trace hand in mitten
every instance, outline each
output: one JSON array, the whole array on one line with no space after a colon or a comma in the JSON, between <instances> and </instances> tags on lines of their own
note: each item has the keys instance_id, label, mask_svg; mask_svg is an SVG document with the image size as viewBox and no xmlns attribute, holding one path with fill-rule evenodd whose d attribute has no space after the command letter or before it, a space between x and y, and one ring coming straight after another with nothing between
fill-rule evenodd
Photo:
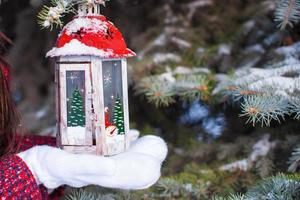
<instances>
[{"instance_id":1,"label":"hand in mitten","mask_svg":"<svg viewBox=\"0 0 300 200\"><path fill-rule=\"evenodd\" d=\"M97 185L105 187L125 189L144 189L154 184L159 179L161 166L167 154L167 147L165 143L161 138L154 136L146 136L132 142L130 149L122 154L110 157L80 154L72 154L56 148L47 146L37 146L18 154L26 163L32 172L39 184L43 184L46 188L53 189L63 185L68 185L74 187L81 187L89 185Z\"/></svg>"}]
</instances>

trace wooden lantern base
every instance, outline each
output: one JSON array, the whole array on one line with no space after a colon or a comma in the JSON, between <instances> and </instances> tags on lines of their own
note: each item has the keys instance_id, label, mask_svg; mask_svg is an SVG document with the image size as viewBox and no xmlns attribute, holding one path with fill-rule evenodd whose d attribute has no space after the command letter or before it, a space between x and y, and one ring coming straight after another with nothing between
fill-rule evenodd
<instances>
[{"instance_id":1,"label":"wooden lantern base","mask_svg":"<svg viewBox=\"0 0 300 200\"><path fill-rule=\"evenodd\" d=\"M60 148L70 153L81 154L83 153L88 154L97 154L96 147L97 146L63 146Z\"/></svg>"},{"instance_id":2,"label":"wooden lantern base","mask_svg":"<svg viewBox=\"0 0 300 200\"><path fill-rule=\"evenodd\" d=\"M107 156L111 156L116 155L123 152L127 149L127 146L125 140L120 142L118 143L120 144L108 144L101 148L102 147L92 146L67 146L59 145L60 148L70 153L79 154L89 154Z\"/></svg>"}]
</instances>

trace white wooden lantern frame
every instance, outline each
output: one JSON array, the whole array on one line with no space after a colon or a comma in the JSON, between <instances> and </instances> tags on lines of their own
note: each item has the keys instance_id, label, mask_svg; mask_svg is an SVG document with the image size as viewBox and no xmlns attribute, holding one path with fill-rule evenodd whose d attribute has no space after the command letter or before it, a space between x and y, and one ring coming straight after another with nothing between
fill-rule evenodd
<instances>
[{"instance_id":1,"label":"white wooden lantern frame","mask_svg":"<svg viewBox=\"0 0 300 200\"><path fill-rule=\"evenodd\" d=\"M105 59L94 56L62 56L57 59L56 65L55 76L56 89L57 129L58 130L57 141L59 147L69 152L76 153L86 153L109 156L122 152L129 147L129 142L127 136L129 129L128 93L127 74L127 62L125 58L117 59ZM125 130L124 141L116 144L108 144L105 132L105 114L104 99L103 78L102 74L103 70L102 63L106 61L121 61L122 98L124 117L124 128ZM85 138L70 140L70 133L68 133L67 121L66 84L66 75L67 71L85 71L85 93L84 97L85 107Z\"/></svg>"}]
</instances>

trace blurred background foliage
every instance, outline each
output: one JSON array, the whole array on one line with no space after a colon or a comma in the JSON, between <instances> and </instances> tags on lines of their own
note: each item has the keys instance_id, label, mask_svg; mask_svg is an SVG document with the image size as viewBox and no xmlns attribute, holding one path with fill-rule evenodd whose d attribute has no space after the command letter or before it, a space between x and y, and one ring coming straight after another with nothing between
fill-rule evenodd
<instances>
[{"instance_id":1,"label":"blurred background foliage","mask_svg":"<svg viewBox=\"0 0 300 200\"><path fill-rule=\"evenodd\" d=\"M102 11L122 32L129 47L137 52L137 58L129 59L129 87L131 128L139 129L144 134L155 134L164 138L169 145L169 156L164 164L162 177L156 185L145 191L119 191L93 187L78 189L68 188L64 199L229 199L300 199L299 165L300 161L299 108L300 104L298 100L299 48L298 1L246 0L229 0L225 1L211 0L111 0ZM0 7L0 29L14 41L6 56L13 66L14 83L13 81L14 96L23 118L23 127L27 132L42 135L54 135L55 131L53 60L45 59L46 52L54 46L59 29L41 29L37 22L37 15L43 4L50 5L47 0L4 0ZM72 14L68 14L62 19L65 23L71 19Z\"/></svg>"}]
</instances>

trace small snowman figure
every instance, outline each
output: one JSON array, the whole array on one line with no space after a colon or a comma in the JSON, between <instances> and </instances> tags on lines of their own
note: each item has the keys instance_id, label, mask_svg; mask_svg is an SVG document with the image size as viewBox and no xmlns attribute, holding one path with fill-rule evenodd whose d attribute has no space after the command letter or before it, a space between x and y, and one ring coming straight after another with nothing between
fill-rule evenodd
<instances>
[{"instance_id":1,"label":"small snowman figure","mask_svg":"<svg viewBox=\"0 0 300 200\"><path fill-rule=\"evenodd\" d=\"M117 135L118 131L117 127L112 123L110 121L109 108L107 107L105 107L105 130L106 136L111 137L113 137Z\"/></svg>"}]
</instances>

